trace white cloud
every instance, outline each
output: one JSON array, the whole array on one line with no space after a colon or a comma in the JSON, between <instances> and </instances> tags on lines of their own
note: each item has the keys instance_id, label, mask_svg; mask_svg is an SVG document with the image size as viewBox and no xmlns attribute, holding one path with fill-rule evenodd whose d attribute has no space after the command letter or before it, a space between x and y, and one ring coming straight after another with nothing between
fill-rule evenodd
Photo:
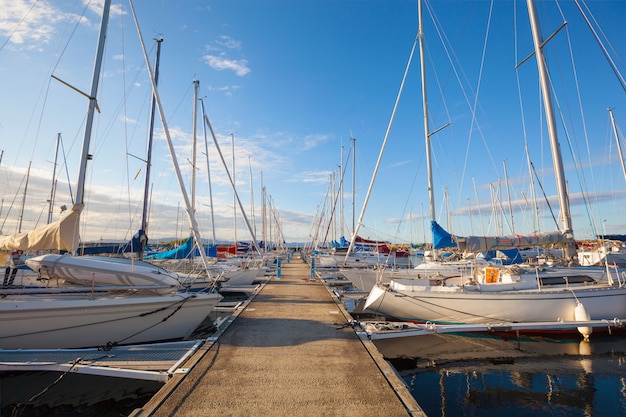
<instances>
[{"instance_id":1,"label":"white cloud","mask_svg":"<svg viewBox=\"0 0 626 417\"><path fill-rule=\"evenodd\" d=\"M96 27L95 23L90 22L86 17L66 10L62 10L55 6L54 2L45 1L17 0L0 0L0 36L7 38L6 44L14 48L38 49L40 44L49 43L58 32L56 27L59 23L70 22L72 26L78 22L83 25ZM97 23L102 13L102 0L97 1L83 0L84 5L98 16ZM123 11L119 5L112 5L110 15L122 15ZM76 12L83 13L84 9L77 8Z\"/></svg>"},{"instance_id":2,"label":"white cloud","mask_svg":"<svg viewBox=\"0 0 626 417\"><path fill-rule=\"evenodd\" d=\"M228 36L222 35L216 43L227 48L232 49L240 49L241 47L241 42L237 41L232 38Z\"/></svg>"},{"instance_id":3,"label":"white cloud","mask_svg":"<svg viewBox=\"0 0 626 417\"><path fill-rule=\"evenodd\" d=\"M308 135L303 138L302 142L302 150L304 151L312 149L325 142L331 138L331 136L326 134L314 134L312 135Z\"/></svg>"},{"instance_id":4,"label":"white cloud","mask_svg":"<svg viewBox=\"0 0 626 417\"><path fill-rule=\"evenodd\" d=\"M0 35L8 37L8 43L14 46L19 45L33 49L37 47L37 43L45 43L49 42L55 32L54 24L68 18L46 2L41 2L38 4L31 4L31 1L19 0L0 0L0 31Z\"/></svg>"},{"instance_id":5,"label":"white cloud","mask_svg":"<svg viewBox=\"0 0 626 417\"><path fill-rule=\"evenodd\" d=\"M209 55L204 55L203 60L212 68L220 71L223 70L231 70L235 72L239 76L244 76L251 71L247 64L248 64L248 60L243 60L229 59L223 56Z\"/></svg>"}]
</instances>

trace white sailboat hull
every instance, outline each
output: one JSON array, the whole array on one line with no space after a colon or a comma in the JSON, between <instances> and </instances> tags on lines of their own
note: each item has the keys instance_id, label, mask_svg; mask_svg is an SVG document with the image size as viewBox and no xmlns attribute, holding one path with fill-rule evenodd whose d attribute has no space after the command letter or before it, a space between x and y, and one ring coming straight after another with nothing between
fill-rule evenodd
<instances>
[{"instance_id":1,"label":"white sailboat hull","mask_svg":"<svg viewBox=\"0 0 626 417\"><path fill-rule=\"evenodd\" d=\"M418 285L393 289L393 283L389 286L376 285L369 294L364 309L401 320L455 324L473 324L495 322L552 322L561 320L574 321L577 300L581 302L589 314L591 320L600 320L626 317L626 288L598 285L552 289L541 289L489 291L466 290L461 287Z\"/></svg>"},{"instance_id":2,"label":"white sailboat hull","mask_svg":"<svg viewBox=\"0 0 626 417\"><path fill-rule=\"evenodd\" d=\"M209 314L222 297L218 294L197 294L175 293L166 295L150 296L113 296L89 299L83 296L56 294L52 296L32 295L6 296L0 304L0 349L41 349L94 347L105 346L110 343L131 344L183 339L189 336Z\"/></svg>"}]
</instances>

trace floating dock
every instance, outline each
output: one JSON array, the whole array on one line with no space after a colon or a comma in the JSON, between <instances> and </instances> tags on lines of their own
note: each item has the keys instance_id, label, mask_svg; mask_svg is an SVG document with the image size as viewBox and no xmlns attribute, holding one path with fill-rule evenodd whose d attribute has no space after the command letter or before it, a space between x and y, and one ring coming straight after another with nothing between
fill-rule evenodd
<instances>
[{"instance_id":1,"label":"floating dock","mask_svg":"<svg viewBox=\"0 0 626 417\"><path fill-rule=\"evenodd\" d=\"M213 343L206 343L188 361L189 372L174 375L148 403L133 412L130 416L239 416L243 415L338 416L382 415L387 416L426 416L403 382L366 336L355 331L350 324L352 319L338 299L318 280L312 280L309 267L296 255L289 264L283 263L280 278L273 278L247 303L235 314L225 329Z\"/></svg>"}]
</instances>

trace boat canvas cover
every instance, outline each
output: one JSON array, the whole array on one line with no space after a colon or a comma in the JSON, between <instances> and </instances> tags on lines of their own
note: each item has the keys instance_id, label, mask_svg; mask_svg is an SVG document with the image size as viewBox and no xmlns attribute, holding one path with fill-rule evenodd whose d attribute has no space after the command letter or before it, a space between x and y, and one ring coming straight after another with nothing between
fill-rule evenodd
<instances>
[{"instance_id":1,"label":"boat canvas cover","mask_svg":"<svg viewBox=\"0 0 626 417\"><path fill-rule=\"evenodd\" d=\"M0 250L65 250L73 253L77 249L79 242L79 227L80 215L83 205L74 205L60 220L35 229L29 232L22 232L0 237Z\"/></svg>"},{"instance_id":2,"label":"boat canvas cover","mask_svg":"<svg viewBox=\"0 0 626 417\"><path fill-rule=\"evenodd\" d=\"M453 236L453 240L458 244L460 250L472 252L482 252L501 249L519 248L543 246L548 246L567 242L572 238L570 237L557 230L557 231L537 233L529 235L486 236L469 236L465 237Z\"/></svg>"},{"instance_id":3,"label":"boat canvas cover","mask_svg":"<svg viewBox=\"0 0 626 417\"><path fill-rule=\"evenodd\" d=\"M193 256L200 256L199 250L196 248L194 252L194 240L191 235L183 244L176 248L167 251L150 253L144 257L144 260L185 259L191 257L193 252ZM217 257L217 249L215 245L205 246L205 255L211 257Z\"/></svg>"},{"instance_id":4,"label":"boat canvas cover","mask_svg":"<svg viewBox=\"0 0 626 417\"><path fill-rule=\"evenodd\" d=\"M442 227L435 221L431 221L431 229L433 236L433 248L436 249L453 248L457 247L457 243L453 240L453 236Z\"/></svg>"}]
</instances>

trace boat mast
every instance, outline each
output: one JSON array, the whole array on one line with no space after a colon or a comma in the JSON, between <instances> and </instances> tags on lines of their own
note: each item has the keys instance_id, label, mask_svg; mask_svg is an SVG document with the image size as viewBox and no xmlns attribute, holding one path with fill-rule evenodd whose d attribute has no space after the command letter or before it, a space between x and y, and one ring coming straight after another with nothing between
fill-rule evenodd
<instances>
[{"instance_id":1,"label":"boat mast","mask_svg":"<svg viewBox=\"0 0 626 417\"><path fill-rule=\"evenodd\" d=\"M232 147L232 170L233 202L233 222L234 238L235 256L238 251L237 236L237 209L236 211L237 201L236 185L235 174L235 142L234 133L231 133Z\"/></svg>"},{"instance_id":2,"label":"boat mast","mask_svg":"<svg viewBox=\"0 0 626 417\"><path fill-rule=\"evenodd\" d=\"M173 144L158 91L143 39L132 0L129 2L136 27L148 73L149 78L163 129L179 186L185 205L185 210L187 214L188 220L191 226L191 231L198 248L203 248L202 240L199 229L185 186L178 163ZM199 250L203 265L209 277L211 277L208 266L207 258L204 250Z\"/></svg>"},{"instance_id":3,"label":"boat mast","mask_svg":"<svg viewBox=\"0 0 626 417\"><path fill-rule=\"evenodd\" d=\"M208 148L208 142L206 130L206 126L203 122L203 130L205 142L205 150L207 167L208 187L210 202L211 215L212 233L212 244L216 246L215 218L214 220L214 209L212 191L212 187L210 171L210 164ZM205 114L204 104L202 99L198 99L200 100L203 118Z\"/></svg>"},{"instance_id":4,"label":"boat mast","mask_svg":"<svg viewBox=\"0 0 626 417\"><path fill-rule=\"evenodd\" d=\"M616 141L621 165L624 176L626 180L626 168L624 160L623 154L615 121L612 109L609 108L608 111L611 119L612 127Z\"/></svg>"},{"instance_id":5,"label":"boat mast","mask_svg":"<svg viewBox=\"0 0 626 417\"><path fill-rule=\"evenodd\" d=\"M530 22L532 31L539 76L549 135L558 194L559 202L561 209L561 223L563 228L562 233L570 236L564 255L567 259L571 257L575 254L575 245L573 239L573 235L571 215L562 158L558 138L549 84L547 69L542 49L543 41L538 23L537 13L535 7L534 0L527 0L527 4Z\"/></svg>"},{"instance_id":6,"label":"boat mast","mask_svg":"<svg viewBox=\"0 0 626 417\"><path fill-rule=\"evenodd\" d=\"M355 176L356 154L356 138L351 136L352 146L352 203L352 232L354 235L355 225Z\"/></svg>"},{"instance_id":7,"label":"boat mast","mask_svg":"<svg viewBox=\"0 0 626 417\"><path fill-rule=\"evenodd\" d=\"M197 152L197 108L198 98L199 80L193 80L194 87L193 102L192 129L192 165L191 188L191 207L195 215L196 209L195 199L196 191L196 174Z\"/></svg>"},{"instance_id":8,"label":"boat mast","mask_svg":"<svg viewBox=\"0 0 626 417\"><path fill-rule=\"evenodd\" d=\"M263 253L267 253L267 226L266 219L267 215L266 210L266 201L265 196L266 192L265 188L263 184L263 171L260 171L260 195L261 205L262 227L262 236L264 247Z\"/></svg>"},{"instance_id":9,"label":"boat mast","mask_svg":"<svg viewBox=\"0 0 626 417\"><path fill-rule=\"evenodd\" d=\"M240 211L242 212L242 216L251 236L254 247L258 254L261 255L260 247L257 242L255 234L253 230L246 214L243 206L236 191L234 179L234 173L232 176L228 168L220 147L213 129L211 125L207 115L203 114L204 122L208 128L211 135L213 139L216 150L221 160L234 193L235 202L239 207ZM235 248L236 246L236 240L235 242Z\"/></svg>"},{"instance_id":10,"label":"boat mast","mask_svg":"<svg viewBox=\"0 0 626 417\"><path fill-rule=\"evenodd\" d=\"M55 156L53 164L53 168L52 179L51 189L49 201L49 208L48 213L47 224L51 224L53 212L55 194L56 186L56 171L59 145L61 137L61 133L58 133L57 136L55 151Z\"/></svg>"},{"instance_id":11,"label":"boat mast","mask_svg":"<svg viewBox=\"0 0 626 417\"><path fill-rule=\"evenodd\" d=\"M92 159L92 155L89 154L89 149L94 116L97 101L96 97L99 83L99 77L101 69L108 23L111 0L104 0L102 19L101 24L93 73L91 89L89 100L88 111L86 120L84 137L82 147L80 163L77 186L77 196L75 204L79 206L83 204L86 175L87 161Z\"/></svg>"},{"instance_id":12,"label":"boat mast","mask_svg":"<svg viewBox=\"0 0 626 417\"><path fill-rule=\"evenodd\" d=\"M420 56L421 79L422 91L423 111L424 133L426 148L426 155L428 190L430 213L431 222L436 220L434 201L434 192L431 155L432 155L430 138L431 136L428 117L428 103L426 85L425 58L424 57L424 37L422 11L422 1L418 1L418 22L419 26L418 31L418 36Z\"/></svg>"},{"instance_id":13,"label":"boat mast","mask_svg":"<svg viewBox=\"0 0 626 417\"><path fill-rule=\"evenodd\" d=\"M340 164L338 170L340 176L339 189L339 193L340 197L339 201L340 205L340 219L339 223L340 223L339 233L341 237L345 237L344 230L344 193L343 178L344 180L343 171L344 173L343 158L344 147L342 143L340 154Z\"/></svg>"},{"instance_id":14,"label":"boat mast","mask_svg":"<svg viewBox=\"0 0 626 417\"><path fill-rule=\"evenodd\" d=\"M256 225L255 207L254 203L253 182L253 176L252 172L251 159L249 155L248 159L249 163L250 186L250 202L251 210L252 226L255 235L257 234Z\"/></svg>"},{"instance_id":15,"label":"boat mast","mask_svg":"<svg viewBox=\"0 0 626 417\"><path fill-rule=\"evenodd\" d=\"M151 169L152 148L156 106L156 102L154 94L152 96L151 111L149 129L149 134L146 153L146 170L143 201L141 231L143 231L144 237L138 251L138 258L143 259L144 244L147 240L147 225L149 196L149 189ZM156 43L156 55L154 69L155 85L158 85L160 56L161 46L163 40L162 36L155 39Z\"/></svg>"}]
</instances>

